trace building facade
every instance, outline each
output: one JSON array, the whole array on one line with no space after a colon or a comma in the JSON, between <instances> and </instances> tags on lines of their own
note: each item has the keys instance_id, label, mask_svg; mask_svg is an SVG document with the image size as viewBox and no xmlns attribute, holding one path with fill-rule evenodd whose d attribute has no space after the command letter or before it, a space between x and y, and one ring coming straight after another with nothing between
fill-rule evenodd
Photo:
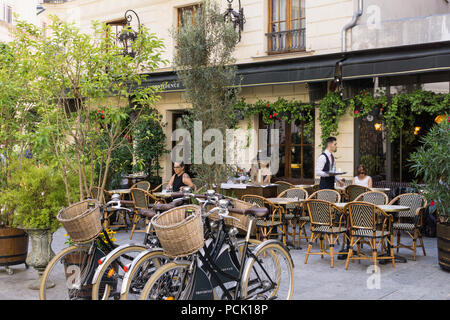
<instances>
[{"instance_id":1,"label":"building facade","mask_svg":"<svg viewBox=\"0 0 450 320\"><path fill-rule=\"evenodd\" d=\"M344 82L345 94L349 97L361 88L397 90L419 85L427 89L448 93L450 76L450 4L445 0L403 0L399 1L349 0L242 0L241 5L244 10L245 22L241 40L237 46L235 56L239 75L243 78L241 95L249 104L258 100L276 101L279 97L299 100L306 103L317 102L326 94L338 71ZM89 33L92 20L109 23L119 29L126 23L124 15L126 10L132 9L138 14L140 22L164 41L166 48L164 58L171 62L175 47L169 31L181 23L181 12L196 10L199 1L175 0L131 0L126 2L115 0L47 0L42 5L45 10L38 15L39 24L45 25L51 15L56 15L63 20L76 23L83 32ZM312 132L305 132L302 123L287 123L280 121L271 127L280 129L280 141L279 145L280 167L276 177L297 182L314 179L315 161L322 151L317 108ZM172 149L171 132L179 126L180 116L190 107L183 99L183 89L169 63L150 75L149 85L167 83L156 107L166 123L167 148ZM354 174L355 167L363 160L366 128L374 129L366 120L356 120L346 113L339 123L338 148L336 155L339 168L347 173L344 177L350 179ZM380 154L383 179L395 179L393 160L395 152L394 147L382 136L375 139L378 150L373 154L374 159ZM241 128L266 128L260 118L256 116L239 122ZM172 174L170 153L162 161L163 181L167 181ZM261 142L253 139L248 147L251 154L256 154ZM224 12L229 2L221 1ZM237 10L238 0L231 4Z\"/></svg>"}]
</instances>

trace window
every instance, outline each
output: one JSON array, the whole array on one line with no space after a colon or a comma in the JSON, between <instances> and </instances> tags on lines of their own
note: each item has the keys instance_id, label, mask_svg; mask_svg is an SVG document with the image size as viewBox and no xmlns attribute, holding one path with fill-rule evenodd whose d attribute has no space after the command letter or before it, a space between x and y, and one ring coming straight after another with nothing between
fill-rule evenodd
<instances>
[{"instance_id":1,"label":"window","mask_svg":"<svg viewBox=\"0 0 450 320\"><path fill-rule=\"evenodd\" d=\"M2 20L6 22L11 24L12 22L12 7L8 5L5 3L0 3L0 20Z\"/></svg>"},{"instance_id":2,"label":"window","mask_svg":"<svg viewBox=\"0 0 450 320\"><path fill-rule=\"evenodd\" d=\"M279 129L279 169L276 175L278 177L291 178L303 180L304 179L314 179L314 128L310 131L306 130L303 121L297 121L289 123L283 120L281 121L276 121L271 125L264 125L262 121L262 116L260 119L261 129L268 129L267 146L268 150L270 150L272 146L270 143L270 131L273 129Z\"/></svg>"},{"instance_id":3,"label":"window","mask_svg":"<svg viewBox=\"0 0 450 320\"><path fill-rule=\"evenodd\" d=\"M269 30L267 34L268 40L268 54L279 53L283 53L297 51L303 51L305 48L305 29L306 25L305 18L305 0L269 0Z\"/></svg>"},{"instance_id":4,"label":"window","mask_svg":"<svg viewBox=\"0 0 450 320\"><path fill-rule=\"evenodd\" d=\"M115 34L115 37L116 45L121 46L123 45L120 43L119 42L119 38L118 38L123 28L126 27L127 23L126 19L121 19L119 20L108 22L106 24L111 27L111 31L114 36Z\"/></svg>"},{"instance_id":5,"label":"window","mask_svg":"<svg viewBox=\"0 0 450 320\"><path fill-rule=\"evenodd\" d=\"M186 23L185 19L190 19L192 24L194 22L194 18L196 13L197 13L197 9L198 11L200 7L199 3L198 4L192 5L178 8L177 11L177 26L178 28L182 26Z\"/></svg>"}]
</instances>

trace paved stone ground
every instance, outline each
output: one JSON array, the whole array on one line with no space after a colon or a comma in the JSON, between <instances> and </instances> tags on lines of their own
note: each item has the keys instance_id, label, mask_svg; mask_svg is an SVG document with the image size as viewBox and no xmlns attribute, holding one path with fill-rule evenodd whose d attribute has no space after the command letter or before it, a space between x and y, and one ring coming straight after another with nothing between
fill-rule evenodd
<instances>
[{"instance_id":1,"label":"paved stone ground","mask_svg":"<svg viewBox=\"0 0 450 320\"><path fill-rule=\"evenodd\" d=\"M311 256L305 265L306 242L302 239L302 249L291 249L291 254L294 261L295 286L294 299L299 300L325 300L329 299L336 300L417 300L421 299L430 300L450 300L450 273L444 271L438 266L436 242L436 238L424 238L427 256L423 257L421 248L418 252L417 261L413 261L411 251L404 249L400 249L400 254L408 259L407 263L397 263L394 269L390 263L380 266L380 276L378 286L370 272L371 263L366 261L351 263L348 270L344 270L346 260L335 260L335 267L331 269L329 257ZM3 267L0 267L0 300L10 299L17 300L39 300L38 291L28 289L28 285L37 277L37 272L31 267L27 270L24 264L10 267L14 271L14 275L8 275ZM131 242L142 243L143 233L134 233L133 242L129 240L129 232L119 231L116 235L118 243L123 244ZM56 254L65 246L64 229L59 229L54 235L52 247ZM318 244L313 246L313 250L318 250Z\"/></svg>"}]
</instances>

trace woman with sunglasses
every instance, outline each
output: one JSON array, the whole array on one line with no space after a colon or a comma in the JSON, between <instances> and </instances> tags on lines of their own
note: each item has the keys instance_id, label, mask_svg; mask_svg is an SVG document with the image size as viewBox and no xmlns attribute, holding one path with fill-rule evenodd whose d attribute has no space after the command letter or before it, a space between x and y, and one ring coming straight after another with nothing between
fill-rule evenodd
<instances>
[{"instance_id":1,"label":"woman with sunglasses","mask_svg":"<svg viewBox=\"0 0 450 320\"><path fill-rule=\"evenodd\" d=\"M183 187L186 186L190 187L193 191L195 188L195 186L192 181L190 177L185 171L185 167L183 162L177 163L179 162L175 162L173 167L175 172L175 173L171 178L167 186L168 187L173 187L173 191L175 192L182 191Z\"/></svg>"}]
</instances>

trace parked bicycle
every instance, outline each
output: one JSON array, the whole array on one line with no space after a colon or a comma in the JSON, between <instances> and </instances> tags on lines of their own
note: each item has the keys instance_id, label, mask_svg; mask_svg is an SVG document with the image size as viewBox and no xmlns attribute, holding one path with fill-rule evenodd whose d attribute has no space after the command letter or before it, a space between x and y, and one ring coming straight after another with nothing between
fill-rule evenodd
<instances>
[{"instance_id":1,"label":"parked bicycle","mask_svg":"<svg viewBox=\"0 0 450 320\"><path fill-rule=\"evenodd\" d=\"M67 247L60 252L50 261L45 270L42 279L40 289L40 300L82 300L91 299L92 284L91 284L95 269L97 265L97 261L113 250L117 247L110 239L107 232L103 227L103 211L107 208L111 208L114 210L130 210L122 207L113 201L109 203L104 207L100 206L97 200L89 199L75 204L63 210L58 214L58 218L71 236L74 245ZM102 287L102 290L110 290L106 287Z\"/></svg>"},{"instance_id":2,"label":"parked bicycle","mask_svg":"<svg viewBox=\"0 0 450 320\"><path fill-rule=\"evenodd\" d=\"M181 259L175 259L155 270L150 277L142 291L140 299L145 300L167 300L226 299L230 300L243 299L292 299L294 284L293 270L294 266L288 249L276 240L267 240L252 248L250 238L254 217L262 217L268 214L268 210L264 208L249 208L244 211L245 216L250 218L248 224L247 235L240 247L232 238L237 232L236 228L227 226L225 221L240 220L229 213L235 211L228 208L229 200L219 200L219 206L210 210L206 215L206 218L213 214L217 214L219 226L214 241L205 241L204 247L193 254Z\"/></svg>"}]
</instances>

